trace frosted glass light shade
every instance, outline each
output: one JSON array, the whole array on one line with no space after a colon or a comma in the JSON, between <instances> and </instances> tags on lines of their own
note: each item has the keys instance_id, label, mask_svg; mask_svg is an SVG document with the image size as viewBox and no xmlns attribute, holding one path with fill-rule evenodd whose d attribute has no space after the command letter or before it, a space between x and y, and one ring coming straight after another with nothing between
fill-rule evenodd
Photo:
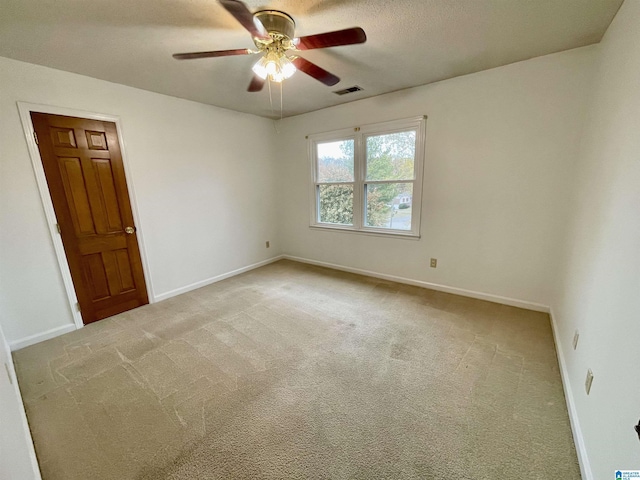
<instances>
[{"instance_id":1,"label":"frosted glass light shade","mask_svg":"<svg viewBox=\"0 0 640 480\"><path fill-rule=\"evenodd\" d=\"M291 77L297 70L295 66L287 56L283 54L279 54L272 51L264 55L252 68L253 72L258 76L263 79L269 78L273 82L279 83L286 79Z\"/></svg>"},{"instance_id":2,"label":"frosted glass light shade","mask_svg":"<svg viewBox=\"0 0 640 480\"><path fill-rule=\"evenodd\" d=\"M282 74L283 75L285 79L291 77L296 71L297 70L294 64L292 63L288 57L284 56L281 59L280 65Z\"/></svg>"},{"instance_id":3,"label":"frosted glass light shade","mask_svg":"<svg viewBox=\"0 0 640 480\"><path fill-rule=\"evenodd\" d=\"M262 57L252 68L253 72L258 76L263 79L266 79L268 74L266 67L266 61L265 57Z\"/></svg>"}]
</instances>

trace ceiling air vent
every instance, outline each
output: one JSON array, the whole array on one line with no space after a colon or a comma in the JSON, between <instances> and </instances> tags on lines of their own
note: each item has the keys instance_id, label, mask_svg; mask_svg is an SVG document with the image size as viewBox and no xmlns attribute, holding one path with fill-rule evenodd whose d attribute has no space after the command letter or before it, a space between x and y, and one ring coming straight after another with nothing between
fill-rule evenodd
<instances>
[{"instance_id":1,"label":"ceiling air vent","mask_svg":"<svg viewBox=\"0 0 640 480\"><path fill-rule=\"evenodd\" d=\"M355 92L363 90L362 88L356 85L351 87L333 92L334 93L338 95L344 95Z\"/></svg>"}]
</instances>

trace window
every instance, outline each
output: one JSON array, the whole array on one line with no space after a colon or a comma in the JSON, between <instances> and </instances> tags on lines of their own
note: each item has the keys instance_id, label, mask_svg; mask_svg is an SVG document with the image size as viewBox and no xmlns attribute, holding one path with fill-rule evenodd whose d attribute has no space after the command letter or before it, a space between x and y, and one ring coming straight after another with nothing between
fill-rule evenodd
<instances>
[{"instance_id":1,"label":"window","mask_svg":"<svg viewBox=\"0 0 640 480\"><path fill-rule=\"evenodd\" d=\"M309 136L309 147L313 173L311 226L376 234L419 237L423 159L424 155L425 117L402 120Z\"/></svg>"}]
</instances>

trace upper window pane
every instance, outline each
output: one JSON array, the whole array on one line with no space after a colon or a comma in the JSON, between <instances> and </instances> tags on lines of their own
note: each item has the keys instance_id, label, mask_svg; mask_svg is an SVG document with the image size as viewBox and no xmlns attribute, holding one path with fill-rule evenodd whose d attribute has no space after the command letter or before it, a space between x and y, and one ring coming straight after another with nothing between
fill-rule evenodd
<instances>
[{"instance_id":1,"label":"upper window pane","mask_svg":"<svg viewBox=\"0 0 640 480\"><path fill-rule=\"evenodd\" d=\"M366 168L367 172L366 179L373 181L396 180L414 180L414 166L416 139L416 131L408 131L396 133L372 136L366 137Z\"/></svg>"},{"instance_id":2,"label":"upper window pane","mask_svg":"<svg viewBox=\"0 0 640 480\"><path fill-rule=\"evenodd\" d=\"M330 182L354 182L354 139L347 140L336 141L317 144L317 155L318 175L317 180L319 183Z\"/></svg>"}]
</instances>

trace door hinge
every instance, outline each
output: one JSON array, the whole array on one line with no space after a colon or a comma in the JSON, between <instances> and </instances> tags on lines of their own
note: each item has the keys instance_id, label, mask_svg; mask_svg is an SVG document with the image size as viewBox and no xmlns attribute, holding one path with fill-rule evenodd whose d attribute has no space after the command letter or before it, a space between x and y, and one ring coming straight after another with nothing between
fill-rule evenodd
<instances>
[{"instance_id":1,"label":"door hinge","mask_svg":"<svg viewBox=\"0 0 640 480\"><path fill-rule=\"evenodd\" d=\"M10 384L13 384L13 379L11 373L11 372L7 363L6 362L4 363L5 367L9 380Z\"/></svg>"},{"instance_id":2,"label":"door hinge","mask_svg":"<svg viewBox=\"0 0 640 480\"><path fill-rule=\"evenodd\" d=\"M79 303L77 302L76 301L75 307L78 312L81 312L81 308Z\"/></svg>"},{"instance_id":3,"label":"door hinge","mask_svg":"<svg viewBox=\"0 0 640 480\"><path fill-rule=\"evenodd\" d=\"M56 223L56 227L58 234L61 234L61 230L60 225Z\"/></svg>"},{"instance_id":4,"label":"door hinge","mask_svg":"<svg viewBox=\"0 0 640 480\"><path fill-rule=\"evenodd\" d=\"M38 139L37 132L35 131L33 132L35 141L37 145L39 145L39 141Z\"/></svg>"}]
</instances>

